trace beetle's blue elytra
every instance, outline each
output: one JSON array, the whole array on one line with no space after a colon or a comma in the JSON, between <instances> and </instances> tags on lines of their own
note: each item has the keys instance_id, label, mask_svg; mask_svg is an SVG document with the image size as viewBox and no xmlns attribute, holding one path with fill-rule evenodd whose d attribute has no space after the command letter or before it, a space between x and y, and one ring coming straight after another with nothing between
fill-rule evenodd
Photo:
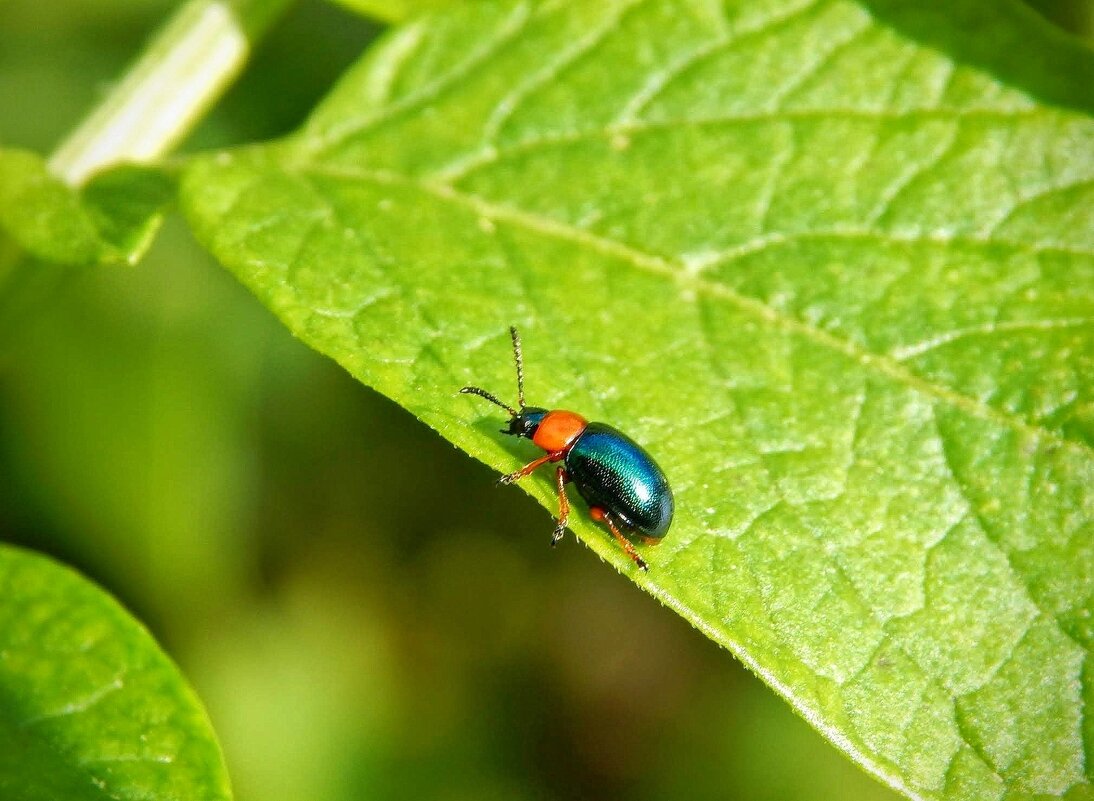
<instances>
[{"instance_id":1,"label":"beetle's blue elytra","mask_svg":"<svg viewBox=\"0 0 1094 801\"><path fill-rule=\"evenodd\" d=\"M607 424L589 421L575 412L525 406L521 341L516 327L510 327L517 373L519 409L515 409L481 388L468 385L459 392L479 395L510 413L510 425L502 433L530 439L547 453L520 470L500 478L498 483L507 484L525 477L544 464L562 462L555 470L560 509L552 540L555 546L565 532L569 511L566 484L571 481L589 506L591 518L604 524L639 568L645 571L649 567L620 530L620 526L640 533L648 544L660 542L670 527L674 512L674 499L664 472L643 448L626 435Z\"/></svg>"}]
</instances>

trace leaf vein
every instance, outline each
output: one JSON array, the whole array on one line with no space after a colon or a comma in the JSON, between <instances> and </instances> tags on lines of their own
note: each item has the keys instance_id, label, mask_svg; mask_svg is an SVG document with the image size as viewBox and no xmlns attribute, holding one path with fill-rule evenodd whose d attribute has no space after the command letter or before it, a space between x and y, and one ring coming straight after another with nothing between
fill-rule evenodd
<instances>
[{"instance_id":1,"label":"leaf vein","mask_svg":"<svg viewBox=\"0 0 1094 801\"><path fill-rule=\"evenodd\" d=\"M912 344L895 347L889 352L889 356L898 362L903 362L920 356L927 352L965 338L981 336L992 336L997 334L1013 332L1038 331L1094 326L1094 317L1078 317L1074 318L997 321L991 321L978 325L944 331Z\"/></svg>"},{"instance_id":2,"label":"leaf vein","mask_svg":"<svg viewBox=\"0 0 1094 801\"><path fill-rule=\"evenodd\" d=\"M1059 632L1069 641L1085 653L1085 648L1061 623L1052 612L1035 597L1032 590L1025 580L1023 575L1014 564L1009 551L993 534L994 529L984 517L961 472L957 467L948 444L948 439L945 435L939 422L937 411L933 405L931 411L936 436L940 444L940 450L947 470L954 484L987 541L992 545L1005 561L1009 572L1016 584L1022 587L1026 600L1034 610L1046 619L1052 621ZM1034 438L1034 449L1040 445L1039 431L1029 431ZM1017 641L1010 649L1012 654L1017 645ZM1031 621L1026 621L1027 631L1031 626ZM1032 464L1033 458L1031 453L1028 463Z\"/></svg>"},{"instance_id":3,"label":"leaf vein","mask_svg":"<svg viewBox=\"0 0 1094 801\"><path fill-rule=\"evenodd\" d=\"M789 77L787 81L773 92L769 102L772 108L779 109L799 89L810 79L822 71L838 57L840 53L853 46L864 34L874 30L869 17L864 14L857 19L858 27L850 29L849 35L842 39L835 39L827 43L827 48L817 54L816 58L795 74Z\"/></svg>"},{"instance_id":4,"label":"leaf vein","mask_svg":"<svg viewBox=\"0 0 1094 801\"><path fill-rule=\"evenodd\" d=\"M529 154L546 147L579 143L599 139L609 142L616 138L664 131L671 132L691 129L777 123L801 123L851 120L879 124L883 122L993 120L1004 122L1040 116L1044 113L1020 109L1005 110L985 109L947 109L917 108L893 111L885 109L837 108L810 109L804 108L730 113L682 118L637 119L623 120L596 127L541 132L519 140L503 148L485 148L470 156L462 156L435 170L431 177L458 181L480 169L511 158Z\"/></svg>"},{"instance_id":5,"label":"leaf vein","mask_svg":"<svg viewBox=\"0 0 1094 801\"><path fill-rule=\"evenodd\" d=\"M1084 443L1068 439L1038 424L1000 410L918 375L890 357L869 352L861 346L776 309L758 299L740 293L730 287L696 276L688 275L682 266L666 258L544 216L497 204L459 191L447 185L428 182L389 171L336 168L312 164L303 169L338 180L362 180L380 184L409 187L470 210L489 219L507 221L544 236L579 243L620 259L647 272L662 276L684 287L726 301L772 326L796 333L818 344L842 354L862 367L979 418L990 420L1012 429L1051 440L1061 447L1069 448L1089 457L1094 449Z\"/></svg>"},{"instance_id":6,"label":"leaf vein","mask_svg":"<svg viewBox=\"0 0 1094 801\"><path fill-rule=\"evenodd\" d=\"M607 16L606 20L592 31L561 50L555 58L512 88L509 93L498 101L484 125L484 139L490 144L498 137L505 125L515 114L522 102L536 90L565 70L576 64L614 31L624 16L650 0L630 0L619 5L616 13Z\"/></svg>"},{"instance_id":7,"label":"leaf vein","mask_svg":"<svg viewBox=\"0 0 1094 801\"><path fill-rule=\"evenodd\" d=\"M783 14L769 17L752 27L738 29L727 35L719 36L709 41L707 45L690 51L664 71L661 80L652 80L624 105L619 118L636 118L673 84L678 81L706 60L716 56L726 49L750 38L768 35L774 30L789 24L806 13L823 5L822 0L809 0Z\"/></svg>"},{"instance_id":8,"label":"leaf vein","mask_svg":"<svg viewBox=\"0 0 1094 801\"><path fill-rule=\"evenodd\" d=\"M343 124L321 132L313 131L311 137L305 137L303 144L311 155L319 155L335 148L350 138L362 135L409 112L413 111L439 99L447 93L460 87L461 81L489 63L503 47L517 39L533 17L526 1L515 5L513 11L498 28L498 33L464 61L398 102L392 103L375 115L348 120Z\"/></svg>"},{"instance_id":9,"label":"leaf vein","mask_svg":"<svg viewBox=\"0 0 1094 801\"><path fill-rule=\"evenodd\" d=\"M79 699L70 702L54 710L49 710L20 722L22 726L31 726L49 720L80 714L90 710L108 697L125 687L125 670L108 682Z\"/></svg>"},{"instance_id":10,"label":"leaf vein","mask_svg":"<svg viewBox=\"0 0 1094 801\"><path fill-rule=\"evenodd\" d=\"M993 223L988 231L989 235L1003 227L1021 211L1030 205L1053 195L1081 188L1094 186L1094 178L1088 178L1057 186L1052 186L1019 199L997 220Z\"/></svg>"}]
</instances>

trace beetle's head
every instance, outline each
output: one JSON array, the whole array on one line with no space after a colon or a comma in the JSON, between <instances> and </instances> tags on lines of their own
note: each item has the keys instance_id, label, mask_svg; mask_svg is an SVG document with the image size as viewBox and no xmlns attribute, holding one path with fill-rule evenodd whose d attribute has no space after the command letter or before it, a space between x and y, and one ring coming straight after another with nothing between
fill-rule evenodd
<instances>
[{"instance_id":1,"label":"beetle's head","mask_svg":"<svg viewBox=\"0 0 1094 801\"><path fill-rule=\"evenodd\" d=\"M518 410L504 403L490 393L478 387L468 386L459 391L464 394L473 394L484 398L507 411L510 415L509 427L501 429L501 433L532 439L535 434L541 422L548 412L546 408L522 406Z\"/></svg>"},{"instance_id":2,"label":"beetle's head","mask_svg":"<svg viewBox=\"0 0 1094 801\"><path fill-rule=\"evenodd\" d=\"M507 429L502 429L501 433L532 439L536 432L541 422L548 412L546 408L536 407L524 407L517 414L513 415Z\"/></svg>"}]
</instances>

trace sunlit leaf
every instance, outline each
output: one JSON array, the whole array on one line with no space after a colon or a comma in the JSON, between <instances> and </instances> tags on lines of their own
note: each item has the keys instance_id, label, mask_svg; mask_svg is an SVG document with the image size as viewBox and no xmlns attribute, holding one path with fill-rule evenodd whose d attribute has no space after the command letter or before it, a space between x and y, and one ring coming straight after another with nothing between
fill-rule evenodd
<instances>
[{"instance_id":1,"label":"sunlit leaf","mask_svg":"<svg viewBox=\"0 0 1094 801\"><path fill-rule=\"evenodd\" d=\"M429 18L396 30L349 74L298 133L286 141L200 160L184 177L183 204L200 238L296 335L414 413L466 451L506 472L530 458L535 449L499 436L499 410L453 392L471 381L511 399L515 392L506 325L523 328L529 402L577 410L620 427L648 447L674 482L678 518L664 545L642 550L653 569L640 576L605 533L579 513L572 526L587 544L750 666L830 740L878 777L912 797L997 799L1089 793L1094 581L1094 397L1094 89L1094 57L1014 5L959 2L921 12L884 1L574 2L489 5ZM549 475L523 485L554 512ZM982 37L967 26L985 18Z\"/></svg>"},{"instance_id":2,"label":"sunlit leaf","mask_svg":"<svg viewBox=\"0 0 1094 801\"><path fill-rule=\"evenodd\" d=\"M43 557L0 544L0 797L8 801L71 801L137 798L158 801L229 799L231 795L221 755L204 710L175 667L144 628L104 592L76 574Z\"/></svg>"}]
</instances>

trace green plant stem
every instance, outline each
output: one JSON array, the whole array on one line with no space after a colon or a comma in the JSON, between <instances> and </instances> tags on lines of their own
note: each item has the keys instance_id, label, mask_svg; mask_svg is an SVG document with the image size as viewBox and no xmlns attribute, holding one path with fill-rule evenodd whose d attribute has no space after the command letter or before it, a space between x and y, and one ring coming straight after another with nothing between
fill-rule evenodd
<instances>
[{"instance_id":1,"label":"green plant stem","mask_svg":"<svg viewBox=\"0 0 1094 801\"><path fill-rule=\"evenodd\" d=\"M67 138L48 161L52 172L71 186L79 186L100 169L122 162L149 162L165 154L189 132L242 69L254 45L291 0L193 0L183 5L156 35L112 91Z\"/></svg>"}]
</instances>

